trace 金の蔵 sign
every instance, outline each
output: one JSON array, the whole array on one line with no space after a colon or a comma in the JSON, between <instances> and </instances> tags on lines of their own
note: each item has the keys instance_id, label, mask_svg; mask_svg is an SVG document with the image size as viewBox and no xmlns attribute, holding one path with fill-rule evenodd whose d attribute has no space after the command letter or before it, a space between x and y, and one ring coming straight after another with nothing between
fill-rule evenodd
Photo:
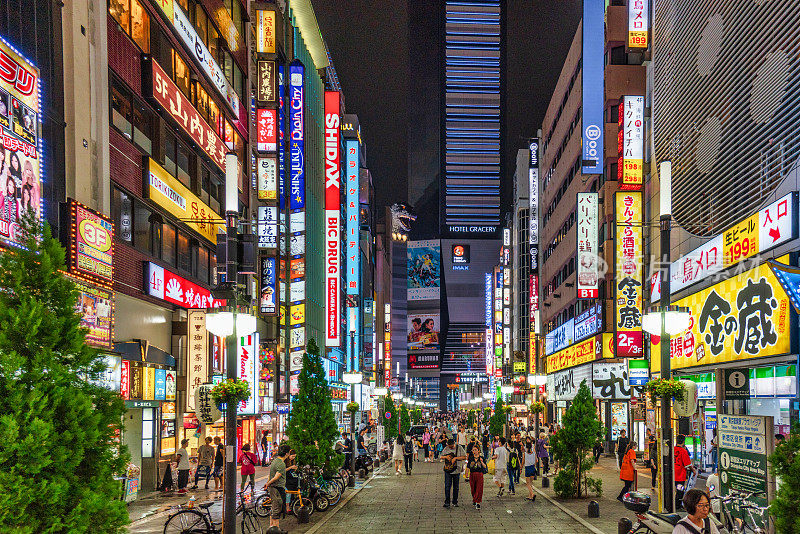
<instances>
[{"instance_id":1,"label":"\u91d1\u306e\u8535 sign","mask_svg":"<svg viewBox=\"0 0 800 534\"><path fill-rule=\"evenodd\" d=\"M642 193L637 191L617 192L615 198L616 235L615 240L616 269L615 286L615 322L616 354L620 357L641 357L643 353L642 334L643 296L643 267L642 263L643 253L643 232L642 228L643 212Z\"/></svg>"}]
</instances>

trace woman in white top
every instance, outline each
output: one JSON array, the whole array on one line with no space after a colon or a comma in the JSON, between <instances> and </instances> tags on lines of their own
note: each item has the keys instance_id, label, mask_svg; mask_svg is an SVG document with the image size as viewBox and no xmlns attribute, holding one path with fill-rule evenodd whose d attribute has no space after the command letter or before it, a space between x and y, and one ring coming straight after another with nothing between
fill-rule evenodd
<instances>
[{"instance_id":1,"label":"woman in white top","mask_svg":"<svg viewBox=\"0 0 800 534\"><path fill-rule=\"evenodd\" d=\"M524 466L526 482L529 494L526 500L535 501L536 496L533 491L533 482L536 478L536 471L537 455L531 439L526 439L524 454Z\"/></svg>"},{"instance_id":2,"label":"woman in white top","mask_svg":"<svg viewBox=\"0 0 800 534\"><path fill-rule=\"evenodd\" d=\"M393 459L395 467L395 474L398 475L400 474L400 467L404 460L403 451L404 439L402 435L398 435L398 436L394 443L392 459Z\"/></svg>"},{"instance_id":3,"label":"woman in white top","mask_svg":"<svg viewBox=\"0 0 800 534\"><path fill-rule=\"evenodd\" d=\"M707 495L702 490L696 489L692 489L687 491L683 498L683 504L688 514L688 516L680 520L673 530L672 534L719 534L716 524L708 518L711 505Z\"/></svg>"}]
</instances>

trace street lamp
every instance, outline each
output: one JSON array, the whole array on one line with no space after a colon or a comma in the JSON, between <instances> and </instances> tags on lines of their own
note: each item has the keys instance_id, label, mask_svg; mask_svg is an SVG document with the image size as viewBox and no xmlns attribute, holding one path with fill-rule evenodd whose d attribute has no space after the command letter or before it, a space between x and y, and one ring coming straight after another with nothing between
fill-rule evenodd
<instances>
[{"instance_id":1,"label":"street lamp","mask_svg":"<svg viewBox=\"0 0 800 534\"><path fill-rule=\"evenodd\" d=\"M245 312L237 311L233 306L226 306L217 309L206 314L206 329L214 335L221 337L226 337L234 334L234 330L239 335L253 333L257 327L257 321L256 317Z\"/></svg>"},{"instance_id":2,"label":"street lamp","mask_svg":"<svg viewBox=\"0 0 800 534\"><path fill-rule=\"evenodd\" d=\"M691 326L691 314L688 307L670 306L651 306L642 318L642 329L653 335L660 336L664 334L671 336L676 335L685 331Z\"/></svg>"},{"instance_id":3,"label":"street lamp","mask_svg":"<svg viewBox=\"0 0 800 534\"><path fill-rule=\"evenodd\" d=\"M388 394L388 390L386 387L382 386L378 386L373 389L373 391L376 396L382 397Z\"/></svg>"},{"instance_id":4,"label":"street lamp","mask_svg":"<svg viewBox=\"0 0 800 534\"><path fill-rule=\"evenodd\" d=\"M343 373L342 377L344 382L349 385L354 385L362 382L363 374L359 371L349 371Z\"/></svg>"},{"instance_id":5,"label":"street lamp","mask_svg":"<svg viewBox=\"0 0 800 534\"><path fill-rule=\"evenodd\" d=\"M514 390L514 386L510 384L502 384L500 388L502 394L504 394L508 395L513 394Z\"/></svg>"},{"instance_id":6,"label":"street lamp","mask_svg":"<svg viewBox=\"0 0 800 534\"><path fill-rule=\"evenodd\" d=\"M398 393L394 393L392 394L392 398L396 401L398 401L402 399L402 394Z\"/></svg>"}]
</instances>

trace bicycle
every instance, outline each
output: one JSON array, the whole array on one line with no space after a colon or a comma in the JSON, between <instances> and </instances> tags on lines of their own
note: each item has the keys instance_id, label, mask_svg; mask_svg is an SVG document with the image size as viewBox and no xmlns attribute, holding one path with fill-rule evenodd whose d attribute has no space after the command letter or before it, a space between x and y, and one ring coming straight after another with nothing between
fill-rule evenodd
<instances>
[{"instance_id":1,"label":"bicycle","mask_svg":"<svg viewBox=\"0 0 800 534\"><path fill-rule=\"evenodd\" d=\"M749 502L755 496L763 495L766 492L739 493L733 493L724 497L714 497L720 500L721 505L720 510L723 524L728 531L732 534L744 534L747 532L751 532L755 534L765 534L766 530L758 525L756 520L755 513L762 517L769 507L758 506ZM740 517L735 517L732 510L725 504L734 503L738 506L740 513Z\"/></svg>"},{"instance_id":2,"label":"bicycle","mask_svg":"<svg viewBox=\"0 0 800 534\"><path fill-rule=\"evenodd\" d=\"M164 534L222 534L222 522L218 523L214 521L209 508L214 504L214 500L197 504L197 508L191 508L179 505L176 513L170 515L164 525ZM247 506L244 497L246 490L238 492L239 502L236 511L237 519L241 514L241 529L243 534L262 534L262 528L257 515L252 509Z\"/></svg>"},{"instance_id":3,"label":"bicycle","mask_svg":"<svg viewBox=\"0 0 800 534\"><path fill-rule=\"evenodd\" d=\"M307 478L303 472L298 477L298 488L294 490L285 489L285 495L290 496L284 504L283 516L288 511L297 517L301 508L307 508L308 515L311 516L315 508L314 504L308 494L308 487ZM261 517L270 517L272 501L268 491L256 499L254 505L255 514Z\"/></svg>"}]
</instances>

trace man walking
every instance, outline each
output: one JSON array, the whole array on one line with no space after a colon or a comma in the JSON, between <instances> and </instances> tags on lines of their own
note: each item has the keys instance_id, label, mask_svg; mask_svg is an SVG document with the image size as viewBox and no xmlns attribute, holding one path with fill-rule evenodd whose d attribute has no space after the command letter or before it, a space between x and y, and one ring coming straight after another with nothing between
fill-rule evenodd
<instances>
[{"instance_id":1,"label":"man walking","mask_svg":"<svg viewBox=\"0 0 800 534\"><path fill-rule=\"evenodd\" d=\"M445 499L444 508L450 508L451 502L451 488L452 490L452 506L458 507L458 499L460 471L458 462L466 459L465 449L460 445L457 445L454 439L450 438L447 442L446 447L442 450L441 455L444 466Z\"/></svg>"},{"instance_id":2,"label":"man walking","mask_svg":"<svg viewBox=\"0 0 800 534\"><path fill-rule=\"evenodd\" d=\"M500 445L496 448L495 447L493 458L495 461L495 472L493 480L498 487L498 497L502 496L504 492L504 480L508 462L509 460L509 453L506 447L506 441L505 437L500 437L499 440Z\"/></svg>"},{"instance_id":3,"label":"man walking","mask_svg":"<svg viewBox=\"0 0 800 534\"><path fill-rule=\"evenodd\" d=\"M620 432L617 442L617 448L616 452L618 459L618 464L621 469L623 460L628 448L628 445L630 441L626 435L626 432L623 428Z\"/></svg>"},{"instance_id":4,"label":"man walking","mask_svg":"<svg viewBox=\"0 0 800 534\"><path fill-rule=\"evenodd\" d=\"M269 473L269 479L265 485L269 490L271 502L270 529L277 528L281 534L286 534L287 531L280 529L280 518L283 512L285 500L286 466L285 461L290 449L289 444L282 444L278 450L278 456L272 460Z\"/></svg>"},{"instance_id":5,"label":"man walking","mask_svg":"<svg viewBox=\"0 0 800 534\"><path fill-rule=\"evenodd\" d=\"M181 448L176 453L178 477L178 493L186 493L190 470L189 455L186 449L189 443L189 439L183 439L181 442Z\"/></svg>"},{"instance_id":6,"label":"man walking","mask_svg":"<svg viewBox=\"0 0 800 534\"><path fill-rule=\"evenodd\" d=\"M215 451L211 444L213 438L209 436L205 438L205 444L199 447L198 452L198 465L195 474L194 484L191 489L198 489L198 481L202 472L205 479L205 489L208 489L209 481L212 475L212 466L214 459Z\"/></svg>"}]
</instances>

